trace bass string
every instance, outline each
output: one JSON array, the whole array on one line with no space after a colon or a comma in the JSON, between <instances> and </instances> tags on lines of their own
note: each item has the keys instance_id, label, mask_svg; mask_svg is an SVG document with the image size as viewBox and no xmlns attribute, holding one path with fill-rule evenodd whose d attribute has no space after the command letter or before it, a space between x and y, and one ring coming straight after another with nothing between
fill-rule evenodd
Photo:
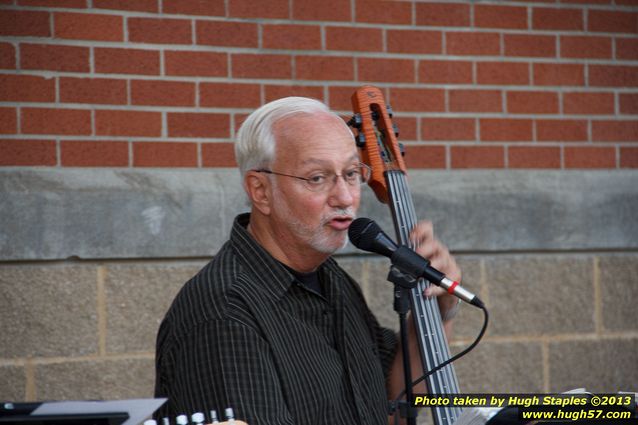
<instances>
[{"instance_id":1,"label":"bass string","mask_svg":"<svg viewBox=\"0 0 638 425\"><path fill-rule=\"evenodd\" d=\"M448 346L445 333L443 330L437 298L429 298L425 299L422 295L423 291L430 283L422 279L417 289L413 290L414 303L427 313L427 320L424 322L429 325L430 329L428 333L432 335L431 341L434 346L434 353L440 353L436 358L435 366L450 358ZM444 394L459 393L459 387L456 375L453 366L450 365L442 369L439 375L441 382L440 394ZM398 174L397 178L399 182L399 188L406 194L408 213L414 226L417 220L413 202L409 196L409 191L406 178L403 174ZM450 423L454 422L461 412L461 409L457 407L448 407L441 412Z\"/></svg>"},{"instance_id":2,"label":"bass string","mask_svg":"<svg viewBox=\"0 0 638 425\"><path fill-rule=\"evenodd\" d=\"M411 292L412 303L418 334L425 338L419 338L422 345L421 350L424 360L424 370L430 370L450 358L447 341L444 333L438 303L435 298L426 298L421 295L425 289L430 283L421 278L419 284ZM416 215L413 203L410 196L406 179L404 173L389 171L387 176L396 216L397 231L402 244L417 248L409 239L410 230L416 225ZM451 394L459 392L458 381L452 365L448 365L427 378L429 388L432 394ZM437 424L451 424L457 419L461 412L460 407L449 407L445 406L434 409L435 420Z\"/></svg>"},{"instance_id":3,"label":"bass string","mask_svg":"<svg viewBox=\"0 0 638 425\"><path fill-rule=\"evenodd\" d=\"M449 353L447 349L447 342L442 328L438 304L434 298L426 299L421 295L428 283L422 280L418 287L412 290L412 299L415 310L416 318L421 319L416 321L420 330L420 335L424 335L427 339L426 346L422 348L429 370L449 358ZM409 243L409 231L416 223L416 216L404 175L400 173L392 173L392 185L397 200L396 204L397 218L403 224L399 226L402 243ZM428 383L431 391L435 394L458 393L458 384L452 367L448 366L432 375ZM443 407L434 411L438 424L452 423L460 413L460 408Z\"/></svg>"},{"instance_id":4,"label":"bass string","mask_svg":"<svg viewBox=\"0 0 638 425\"><path fill-rule=\"evenodd\" d=\"M439 330L435 333L438 337L436 341L438 347L441 354L440 360L446 361L450 358L449 345L444 331L443 333L442 322L438 302L435 297L423 300L430 305L427 310L430 314L431 323L436 323L435 329ZM445 386L443 393L459 393L459 385L453 367L443 368L449 372L446 377L448 380L448 385ZM417 218L413 201L406 202L412 222L416 225ZM410 194L406 178L403 174L399 174L397 177L404 193ZM432 284L423 279L419 282L422 286L416 295L421 294L425 288ZM422 301L423 297L419 297Z\"/></svg>"},{"instance_id":5,"label":"bass string","mask_svg":"<svg viewBox=\"0 0 638 425\"><path fill-rule=\"evenodd\" d=\"M396 173L392 173L391 185L396 197L395 207L397 212L398 220L401 224L399 227L401 243L410 245L414 245L409 240L409 231L416 223L416 217L406 192L406 185L402 184L400 176ZM435 338L439 332L429 328L436 323L435 315L436 311L432 312L432 306L423 306L429 301L420 296L418 298L420 302L414 304L416 317L423 318L422 322L419 327L425 332L421 333L427 337L432 348L424 353L429 357L428 366L430 369L436 366L441 359L442 352L440 346L440 342ZM445 374L440 371L435 373L432 391L441 392L448 386L445 381L447 381ZM426 283L421 283L417 289L417 293L421 293L425 287Z\"/></svg>"}]
</instances>

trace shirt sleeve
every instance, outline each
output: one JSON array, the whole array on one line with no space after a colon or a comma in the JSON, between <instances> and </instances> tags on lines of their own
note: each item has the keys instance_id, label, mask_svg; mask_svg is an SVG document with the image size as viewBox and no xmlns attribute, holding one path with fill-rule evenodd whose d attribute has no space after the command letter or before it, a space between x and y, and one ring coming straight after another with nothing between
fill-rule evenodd
<instances>
[{"instance_id":1,"label":"shirt sleeve","mask_svg":"<svg viewBox=\"0 0 638 425\"><path fill-rule=\"evenodd\" d=\"M216 410L221 420L225 408L232 407L236 418L252 425L273 424L293 424L292 418L284 400L276 366L267 343L258 334L255 330L243 324L229 320L214 320L200 324L174 346L161 361L158 372L160 377L171 377L157 383L161 393L169 398L163 410L173 415L197 412L205 412L207 417L210 410Z\"/></svg>"}]
</instances>

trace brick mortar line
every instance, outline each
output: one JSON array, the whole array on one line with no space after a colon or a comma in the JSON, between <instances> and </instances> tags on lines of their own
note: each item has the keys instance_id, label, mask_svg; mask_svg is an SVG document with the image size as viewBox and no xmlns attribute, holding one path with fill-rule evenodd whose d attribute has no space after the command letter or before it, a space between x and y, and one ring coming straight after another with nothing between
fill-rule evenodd
<instances>
[{"instance_id":1,"label":"brick mortar line","mask_svg":"<svg viewBox=\"0 0 638 425\"><path fill-rule=\"evenodd\" d=\"M130 138L126 140L127 142L128 162L128 167L126 168L132 168L134 164L133 160L134 160L133 146L133 142Z\"/></svg>"},{"instance_id":2,"label":"brick mortar line","mask_svg":"<svg viewBox=\"0 0 638 425\"><path fill-rule=\"evenodd\" d=\"M362 284L364 288L364 298L369 299L372 295L372 286L370 282L370 270L371 262L367 261L363 261L362 264L361 276Z\"/></svg>"},{"instance_id":3,"label":"brick mortar line","mask_svg":"<svg viewBox=\"0 0 638 425\"><path fill-rule=\"evenodd\" d=\"M510 141L476 140L412 140L402 139L401 141L409 146L439 146L443 145L452 147L457 146L526 147L572 147L576 148L589 147L628 148L637 146L638 141L625 142L621 141L591 141L585 140L576 142L572 141ZM52 139L63 141L79 141L94 142L98 141L151 142L190 143L228 143L234 141L235 135L224 138L200 137L187 138L183 137L141 136L123 135L71 135L49 134L22 134L18 135L0 135L1 140L29 140ZM91 168L81 166L71 167L66 168ZM115 167L97 167L100 168L122 168L114 166ZM194 168L192 167L174 167L179 168ZM209 167L214 168L228 168L226 167Z\"/></svg>"},{"instance_id":4,"label":"brick mortar line","mask_svg":"<svg viewBox=\"0 0 638 425\"><path fill-rule=\"evenodd\" d=\"M14 50L15 70L12 70L12 72L20 72L22 71L20 66L21 60L20 50L19 46L19 42L6 42L9 44L13 47Z\"/></svg>"},{"instance_id":5,"label":"brick mortar line","mask_svg":"<svg viewBox=\"0 0 638 425\"><path fill-rule=\"evenodd\" d=\"M347 25L356 26L388 27L401 29L407 27L416 26L416 2L412 2L412 24L373 23L353 20L356 16L353 12L351 21L322 21L287 18L269 18L235 17L228 16L228 10L226 6L225 15L207 15L164 13L163 11L155 12L136 11L116 9L90 8L70 8L46 6L23 6L9 5L0 7L4 10L58 13L93 14L99 15L120 16L125 19L134 18L145 18L187 20L218 21L277 24L317 25L319 23L329 23L333 25L343 26ZM470 25L454 27L460 29L471 29L485 31L528 31L549 32L553 30L534 29L531 20L533 9L578 10L583 11L583 26L588 29L589 10L616 12L635 12L637 7L629 5L607 5L587 4L583 5L569 4L556 4L520 3L516 2L504 3L499 1L492 3L482 3L486 5L496 5L517 8L526 8L528 23L528 29L476 27L474 21L474 8L471 2L456 2L452 4L470 5ZM448 26L428 26L425 28L451 28ZM557 30L560 31L583 32L588 30ZM293 12L291 7L288 12Z\"/></svg>"},{"instance_id":6,"label":"brick mortar line","mask_svg":"<svg viewBox=\"0 0 638 425\"><path fill-rule=\"evenodd\" d=\"M4 261L0 260L0 264L8 266L21 267L45 266L50 267L63 267L74 266L97 267L104 264L104 267L149 265L166 266L190 266L204 264L211 260L212 255L198 257L135 258L84 259L26 260L16 260ZM461 252L453 250L451 251L455 256L467 259L477 258L488 261L497 258L519 258L533 255L540 258L590 258L596 256L638 257L638 248L623 248L623 250L596 250L576 251L572 250L564 251L531 251L501 252L497 251L491 252L478 251L473 253ZM384 261L384 258L377 258L369 254L357 254L337 254L335 259L350 259L355 258L363 260ZM0 171L7 172L17 168L22 168L33 171L33 167L1 167ZM56 167L38 167L38 171L54 170L59 171ZM237 172L237 168L219 167L217 169L227 169ZM88 167L77 167L91 173L92 168ZM180 169L172 169L171 172L180 172ZM563 170L555 169L551 171L563 172ZM624 172L633 172L633 170L625 170ZM197 169L192 169L187 172L192 172ZM66 167L71 170L75 167ZM606 168L603 172L609 172Z\"/></svg>"},{"instance_id":7,"label":"brick mortar line","mask_svg":"<svg viewBox=\"0 0 638 425\"><path fill-rule=\"evenodd\" d=\"M132 79L125 79L126 83L126 106L128 107L132 106Z\"/></svg>"},{"instance_id":8,"label":"brick mortar line","mask_svg":"<svg viewBox=\"0 0 638 425\"><path fill-rule=\"evenodd\" d=\"M550 376L551 378L550 369L549 347L549 343L547 340L543 340L541 344L542 366L542 372L543 388L545 392L550 392Z\"/></svg>"},{"instance_id":9,"label":"brick mortar line","mask_svg":"<svg viewBox=\"0 0 638 425\"><path fill-rule=\"evenodd\" d=\"M107 309L106 290L105 286L106 278L108 272L106 267L102 265L98 265L96 272L96 304L98 340L98 356L105 356L107 353L106 344L107 346Z\"/></svg>"},{"instance_id":10,"label":"brick mortar line","mask_svg":"<svg viewBox=\"0 0 638 425\"><path fill-rule=\"evenodd\" d=\"M191 19L190 25L191 39L191 43L193 44L197 44L197 33L196 22L195 22L192 20Z\"/></svg>"},{"instance_id":11,"label":"brick mortar line","mask_svg":"<svg viewBox=\"0 0 638 425\"><path fill-rule=\"evenodd\" d=\"M56 166L58 167L62 167L62 160L61 155L62 157L61 140L59 136L55 138L55 148Z\"/></svg>"},{"instance_id":12,"label":"brick mortar line","mask_svg":"<svg viewBox=\"0 0 638 425\"><path fill-rule=\"evenodd\" d=\"M166 50L160 50L159 53L159 73L161 77L165 77L166 76L165 65L165 54Z\"/></svg>"},{"instance_id":13,"label":"brick mortar line","mask_svg":"<svg viewBox=\"0 0 638 425\"><path fill-rule=\"evenodd\" d=\"M20 107L16 107L16 132L17 134L21 134L22 132L22 125L21 109Z\"/></svg>"},{"instance_id":14,"label":"brick mortar line","mask_svg":"<svg viewBox=\"0 0 638 425\"><path fill-rule=\"evenodd\" d=\"M0 107L24 109L52 109L58 111L116 111L139 112L176 113L205 113L221 115L228 115L247 114L254 111L257 107L236 109L194 106L190 107L178 106L134 105L102 105L65 103L61 104L49 103L30 103L0 102ZM562 114L558 113L552 114L520 114L493 112L442 112L400 112L395 116L399 118L437 118L496 119L536 121L556 120L563 121L567 120L599 122L611 121L618 122L634 122L638 114L610 114L588 115ZM351 114L352 110L340 109L332 109L336 114Z\"/></svg>"},{"instance_id":15,"label":"brick mortar line","mask_svg":"<svg viewBox=\"0 0 638 425\"><path fill-rule=\"evenodd\" d=\"M294 55L313 56L323 56L361 58L421 60L479 61L502 62L530 62L561 64L624 65L636 65L638 61L629 59L565 58L558 56L513 56L491 55L473 55L425 54L401 53L378 51L339 50L323 50L281 49L250 47L239 47L218 45L196 44L192 45L180 44L141 43L131 42L109 42L96 40L46 39L34 37L0 37L0 41L7 42L90 48L106 48L152 51L168 50L173 51L206 52L220 53L237 54L258 54L290 56Z\"/></svg>"},{"instance_id":16,"label":"brick mortar line","mask_svg":"<svg viewBox=\"0 0 638 425\"><path fill-rule=\"evenodd\" d=\"M51 38L55 38L56 34L55 33L55 22L54 15L53 13L49 13L49 18L48 22L49 26L49 31L51 35Z\"/></svg>"},{"instance_id":17,"label":"brick mortar line","mask_svg":"<svg viewBox=\"0 0 638 425\"><path fill-rule=\"evenodd\" d=\"M410 26L416 26L416 14L417 16L416 9L416 1L413 1L409 4L411 4L411 8L410 11L411 15Z\"/></svg>"},{"instance_id":18,"label":"brick mortar line","mask_svg":"<svg viewBox=\"0 0 638 425\"><path fill-rule=\"evenodd\" d=\"M480 272L479 282L480 292L482 299L486 305L490 305L490 295L488 281L486 264L485 263L485 259L481 259L479 263L479 274Z\"/></svg>"},{"instance_id":19,"label":"brick mortar line","mask_svg":"<svg viewBox=\"0 0 638 425\"><path fill-rule=\"evenodd\" d=\"M161 111L161 129L160 131L161 135L160 139L169 139L168 133L169 135L168 115L169 111ZM202 113L200 112L202 111L198 110L192 112L196 113Z\"/></svg>"},{"instance_id":20,"label":"brick mortar line","mask_svg":"<svg viewBox=\"0 0 638 425\"><path fill-rule=\"evenodd\" d=\"M33 367L34 371L36 366L66 363L76 363L92 361L113 361L135 359L155 359L155 353L150 351L146 352L138 352L116 353L107 354L103 356L93 355L74 357L37 357L25 358L25 363L24 364L26 368ZM0 366L4 366L4 359L0 359ZM20 366L15 364L8 364L11 365Z\"/></svg>"},{"instance_id":21,"label":"brick mortar line","mask_svg":"<svg viewBox=\"0 0 638 425\"><path fill-rule=\"evenodd\" d=\"M37 392L35 370L35 363L33 359L27 359L25 363L25 401L33 401L37 400Z\"/></svg>"},{"instance_id":22,"label":"brick mortar line","mask_svg":"<svg viewBox=\"0 0 638 425\"><path fill-rule=\"evenodd\" d=\"M200 266L210 261L213 257L211 254L210 256L187 259L178 258L173 260L160 258L156 259L148 259L140 261L135 259L114 259L68 260L53 260L47 261L37 260L39 261L2 262L3 265L7 265L30 267L41 265L49 267L56 267L60 268L72 266L97 267L101 265L108 269L108 267L131 266L137 266L141 264L146 266L151 265L156 265L160 267L171 267L178 266L183 267ZM172 172L179 170L170 170Z\"/></svg>"},{"instance_id":23,"label":"brick mortar line","mask_svg":"<svg viewBox=\"0 0 638 425\"><path fill-rule=\"evenodd\" d=\"M350 0L350 10L351 18L349 22L352 23L356 23L356 4L355 0ZM292 6L289 10L290 14L288 15L291 16L292 12ZM344 21L347 22L349 21Z\"/></svg>"},{"instance_id":24,"label":"brick mortar line","mask_svg":"<svg viewBox=\"0 0 638 425\"><path fill-rule=\"evenodd\" d=\"M511 146L507 143L503 145L503 168L508 169L510 168L509 163L509 146ZM534 140L534 135L532 135L532 143ZM482 145L485 146L485 144Z\"/></svg>"},{"instance_id":25,"label":"brick mortar line","mask_svg":"<svg viewBox=\"0 0 638 425\"><path fill-rule=\"evenodd\" d=\"M27 358L21 358L17 359L0 359L0 367L25 367L26 365Z\"/></svg>"},{"instance_id":26,"label":"brick mortar line","mask_svg":"<svg viewBox=\"0 0 638 425\"><path fill-rule=\"evenodd\" d=\"M40 103L32 102L0 102L0 107L8 107L36 109L54 109L59 111L70 110L103 111L150 112L165 113L208 113L224 115L239 114L244 114L252 112L257 108L239 108L188 106L156 105L93 104L79 103L66 103L44 102ZM530 120L539 121L548 120L575 120L597 122L602 121L631 122L635 121L638 114L609 114L587 115L552 113L544 114L496 112L442 112L400 111L395 115L399 118L466 118L489 119ZM332 109L339 114L351 114L352 110Z\"/></svg>"},{"instance_id":27,"label":"brick mortar line","mask_svg":"<svg viewBox=\"0 0 638 425\"><path fill-rule=\"evenodd\" d=\"M621 332L608 332L600 335L595 333L571 334L547 335L531 335L509 336L485 336L481 342L508 343L523 343L527 342L540 343L572 342L585 341L625 340L638 339L638 330L629 330ZM470 337L465 337L454 339L452 345L458 345L469 344L474 340L474 336Z\"/></svg>"},{"instance_id":28,"label":"brick mortar line","mask_svg":"<svg viewBox=\"0 0 638 425\"><path fill-rule=\"evenodd\" d=\"M344 87L363 84L363 81L353 80L308 80L293 78L248 78L227 76L223 77L211 76L148 75L144 74L102 73L84 73L42 70L0 70L0 76L5 75L41 77L46 79L57 78L129 80L177 82L225 83L244 84L281 85L294 85ZM384 88L426 88L451 90L472 89L477 91L488 90L504 90L508 91L519 90L542 89L542 91L563 92L593 93L602 92L634 93L638 92L638 86L598 86L576 85L545 85L525 84L507 84L503 85L491 84L483 84L474 82L466 83L435 83L417 82L413 83L399 82L373 81L372 84Z\"/></svg>"},{"instance_id":29,"label":"brick mortar line","mask_svg":"<svg viewBox=\"0 0 638 425\"><path fill-rule=\"evenodd\" d=\"M258 26L257 24L257 46L260 50L264 49L263 44L263 25L259 24Z\"/></svg>"},{"instance_id":30,"label":"brick mortar line","mask_svg":"<svg viewBox=\"0 0 638 425\"><path fill-rule=\"evenodd\" d=\"M179 137L181 138L166 137L119 135L111 135L113 136L103 135L94 136L88 135L75 135L71 136L54 134L27 134L20 137L6 137L6 135L0 135L0 139L7 140L35 140L46 139L66 141L79 141L94 142L98 141L139 142L155 142L186 143L200 143L204 142L211 143L228 143L233 141L234 137L224 138L210 138L206 137L188 138ZM65 168L90 168L92 167L70 166ZM166 167L169 168L194 168L192 167ZM116 169L121 167L97 167L100 168L111 168ZM226 168L224 167L210 167L213 168ZM38 166L38 170L44 168ZM24 166L26 167L33 168L33 166ZM147 167L139 167L142 168L149 168ZM3 166L2 168L8 168Z\"/></svg>"},{"instance_id":31,"label":"brick mortar line","mask_svg":"<svg viewBox=\"0 0 638 425\"><path fill-rule=\"evenodd\" d=\"M231 114L230 119L230 140L234 140L235 139L237 135L235 130L237 125L236 118L236 114ZM212 140L215 141L217 140ZM220 142L222 141L221 139Z\"/></svg>"},{"instance_id":32,"label":"brick mortar line","mask_svg":"<svg viewBox=\"0 0 638 425\"><path fill-rule=\"evenodd\" d=\"M54 75L50 72L16 73L0 72L0 76L5 75L30 76L48 78L102 79L132 81L190 83L194 84L199 83L207 84L224 83L240 85L287 86L302 86L331 88L360 86L368 83L381 88L398 89L427 89L452 91L453 90L469 90L477 92L498 90L506 93L514 91L534 92L590 94L602 93L623 94L638 94L638 87L616 86L598 86L594 87L580 86L569 86L501 85L469 83L465 84L446 84L391 82L375 82L339 80L259 79L216 77L147 76L130 74L97 74L89 76L91 74L64 74ZM95 107L120 106L149 106L172 107L159 105L103 104L60 102L61 105L91 105ZM49 104L58 102L13 102L0 100L3 105L32 105ZM613 113L609 115L624 115L631 116L632 114ZM593 115L583 115L571 114L577 116L597 116L603 114ZM237 109L252 110L252 108L235 108ZM399 111L399 113L412 113L409 111ZM536 114L540 115L553 115L551 114Z\"/></svg>"},{"instance_id":33,"label":"brick mortar line","mask_svg":"<svg viewBox=\"0 0 638 425\"><path fill-rule=\"evenodd\" d=\"M96 110L94 109L92 110L91 111L90 117L91 131L91 137L93 137L97 135ZM61 108L56 108L59 109L63 109Z\"/></svg>"},{"instance_id":34,"label":"brick mortar line","mask_svg":"<svg viewBox=\"0 0 638 425\"><path fill-rule=\"evenodd\" d=\"M530 86L534 87L538 87L536 84L536 76L534 72L534 68L535 63L529 61L527 69L529 77L530 85ZM503 106L507 106L506 97L505 98L505 105ZM506 95L506 93L503 94ZM478 63L477 66L478 68Z\"/></svg>"},{"instance_id":35,"label":"brick mortar line","mask_svg":"<svg viewBox=\"0 0 638 425\"><path fill-rule=\"evenodd\" d=\"M616 145L615 146L615 154L616 168L621 168L621 159L620 146Z\"/></svg>"}]
</instances>

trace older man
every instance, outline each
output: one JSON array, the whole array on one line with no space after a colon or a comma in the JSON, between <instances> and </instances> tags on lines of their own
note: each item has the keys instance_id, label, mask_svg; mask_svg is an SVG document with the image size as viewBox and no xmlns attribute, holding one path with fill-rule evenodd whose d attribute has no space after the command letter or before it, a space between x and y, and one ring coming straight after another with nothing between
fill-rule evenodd
<instances>
[{"instance_id":1,"label":"older man","mask_svg":"<svg viewBox=\"0 0 638 425\"><path fill-rule=\"evenodd\" d=\"M237 418L252 424L387 424L388 390L394 393L402 373L395 334L390 330L381 328L367 306L358 286L329 256L347 243L347 230L359 206L361 186L369 176L369 169L360 163L351 132L341 119L320 102L304 98L285 98L264 105L248 117L238 134L236 152L245 191L251 204L251 212L236 217L229 240L211 262L185 285L174 301L162 324L158 335L156 358L156 395L170 398L158 416L233 407ZM433 237L430 225L424 224L415 229L414 236L422 241L420 254L430 257L434 266L456 279L461 274L446 248ZM440 302L444 311L453 303L443 296Z\"/></svg>"}]
</instances>

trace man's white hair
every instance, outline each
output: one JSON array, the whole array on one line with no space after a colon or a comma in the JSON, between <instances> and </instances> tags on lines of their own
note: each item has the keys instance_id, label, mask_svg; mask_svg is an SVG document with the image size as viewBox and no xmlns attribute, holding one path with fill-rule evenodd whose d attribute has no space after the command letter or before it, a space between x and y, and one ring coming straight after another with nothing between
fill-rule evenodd
<instances>
[{"instance_id":1,"label":"man's white hair","mask_svg":"<svg viewBox=\"0 0 638 425\"><path fill-rule=\"evenodd\" d=\"M249 115L239 129L235 146L235 157L239 167L242 179L248 171L269 166L275 160L275 148L276 142L273 129L275 123L285 118L295 115L313 115L319 113L333 114L325 104L317 100L303 97L287 97L273 101L262 106Z\"/></svg>"}]
</instances>

